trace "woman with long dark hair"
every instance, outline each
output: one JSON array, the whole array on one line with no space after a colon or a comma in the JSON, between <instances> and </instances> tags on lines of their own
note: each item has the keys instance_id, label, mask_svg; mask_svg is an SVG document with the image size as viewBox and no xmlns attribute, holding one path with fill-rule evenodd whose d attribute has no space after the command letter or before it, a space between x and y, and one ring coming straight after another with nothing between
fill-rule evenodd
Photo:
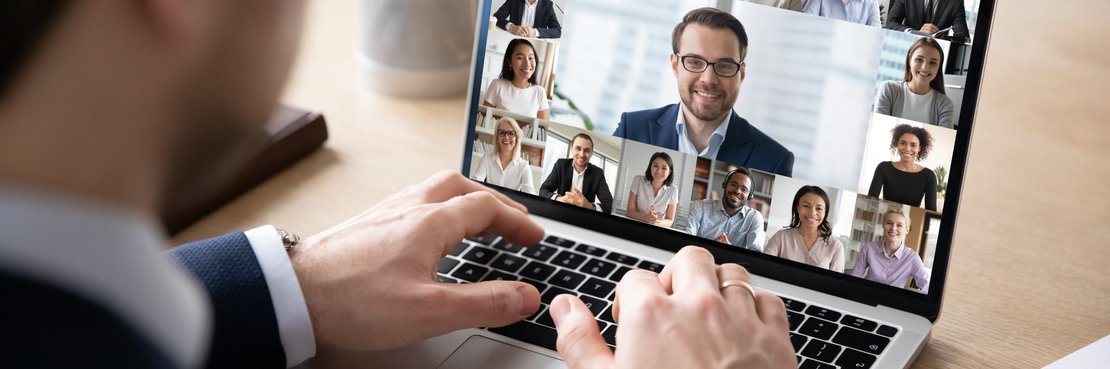
<instances>
[{"instance_id":1,"label":"woman with long dark hair","mask_svg":"<svg viewBox=\"0 0 1110 369\"><path fill-rule=\"evenodd\" d=\"M939 43L931 38L925 37L918 40L911 45L906 57L904 77L902 81L885 81L880 85L874 112L947 128L955 128L955 106L950 98L946 95L943 74L944 53Z\"/></svg>"},{"instance_id":2,"label":"woman with long dark hair","mask_svg":"<svg viewBox=\"0 0 1110 369\"><path fill-rule=\"evenodd\" d=\"M509 43L505 53L499 78L491 81L483 98L483 105L515 113L543 119L548 119L550 107L545 89L537 83L536 71L537 63L537 54L532 43L525 39L514 39Z\"/></svg>"},{"instance_id":3,"label":"woman with long dark hair","mask_svg":"<svg viewBox=\"0 0 1110 369\"><path fill-rule=\"evenodd\" d=\"M842 243L832 236L832 228L827 219L829 197L824 190L816 186L803 186L795 195L792 205L792 219L789 226L773 235L767 242L764 252L771 255L839 272L844 272L844 248Z\"/></svg>"},{"instance_id":4,"label":"woman with long dark hair","mask_svg":"<svg viewBox=\"0 0 1110 369\"><path fill-rule=\"evenodd\" d=\"M638 175L633 178L629 194L626 214L630 218L661 227L668 228L672 226L675 218L678 196L677 187L673 186L673 161L667 153L659 152L652 155L644 175Z\"/></svg>"}]
</instances>

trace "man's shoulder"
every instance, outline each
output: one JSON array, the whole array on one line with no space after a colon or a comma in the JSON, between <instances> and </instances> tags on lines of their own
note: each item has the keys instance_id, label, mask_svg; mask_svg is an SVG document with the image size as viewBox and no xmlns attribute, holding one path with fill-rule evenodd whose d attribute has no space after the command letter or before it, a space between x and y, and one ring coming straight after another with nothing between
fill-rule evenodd
<instances>
[{"instance_id":1,"label":"man's shoulder","mask_svg":"<svg viewBox=\"0 0 1110 369\"><path fill-rule=\"evenodd\" d=\"M747 135L750 141L757 149L761 155L767 155L771 156L778 155L792 154L788 149L776 140L760 130L760 129L752 125L745 119L734 113L729 129L730 131L747 129L747 132L739 132Z\"/></svg>"}]
</instances>

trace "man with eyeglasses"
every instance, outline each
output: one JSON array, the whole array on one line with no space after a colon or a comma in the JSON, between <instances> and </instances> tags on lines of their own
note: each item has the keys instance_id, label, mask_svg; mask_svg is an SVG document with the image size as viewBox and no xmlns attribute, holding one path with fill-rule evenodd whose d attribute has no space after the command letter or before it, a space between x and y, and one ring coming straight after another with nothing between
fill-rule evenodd
<instances>
[{"instance_id":1,"label":"man with eyeglasses","mask_svg":"<svg viewBox=\"0 0 1110 369\"><path fill-rule=\"evenodd\" d=\"M748 41L743 25L731 14L712 8L700 8L689 12L675 28L672 37L671 65L676 78L681 102L655 109L624 113L614 135L619 137L786 176L791 176L794 159L793 153L737 115L733 110L745 72L744 62Z\"/></svg>"}]
</instances>

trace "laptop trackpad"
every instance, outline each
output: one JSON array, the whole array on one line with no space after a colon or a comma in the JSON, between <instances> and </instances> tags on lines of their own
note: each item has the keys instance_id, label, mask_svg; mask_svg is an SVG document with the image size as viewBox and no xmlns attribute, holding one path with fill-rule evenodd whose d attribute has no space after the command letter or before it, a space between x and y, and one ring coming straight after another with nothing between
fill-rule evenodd
<instances>
[{"instance_id":1,"label":"laptop trackpad","mask_svg":"<svg viewBox=\"0 0 1110 369\"><path fill-rule=\"evenodd\" d=\"M514 346L478 335L470 336L446 361L440 365L438 369L471 369L475 368L506 369L527 368L548 369L565 368L565 363L559 359Z\"/></svg>"}]
</instances>

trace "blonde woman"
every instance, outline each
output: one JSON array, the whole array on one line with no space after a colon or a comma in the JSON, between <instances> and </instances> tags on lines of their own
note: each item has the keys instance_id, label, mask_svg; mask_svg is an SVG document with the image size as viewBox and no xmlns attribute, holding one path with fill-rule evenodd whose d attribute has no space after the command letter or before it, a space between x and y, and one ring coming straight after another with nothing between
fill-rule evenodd
<instances>
[{"instance_id":1,"label":"blonde woman","mask_svg":"<svg viewBox=\"0 0 1110 369\"><path fill-rule=\"evenodd\" d=\"M909 217L899 209L891 209L884 213L882 226L884 234L881 240L872 242L864 246L860 251L851 274L854 276L901 288L906 286L908 279L912 277L922 292L928 293L929 280L924 264L916 252L905 245L905 238L910 229Z\"/></svg>"},{"instance_id":2,"label":"blonde woman","mask_svg":"<svg viewBox=\"0 0 1110 369\"><path fill-rule=\"evenodd\" d=\"M531 167L528 161L521 158L521 141L523 133L517 121L511 118L504 117L498 120L493 139L493 151L487 154L472 166L470 177L478 181L532 194L536 194Z\"/></svg>"}]
</instances>

